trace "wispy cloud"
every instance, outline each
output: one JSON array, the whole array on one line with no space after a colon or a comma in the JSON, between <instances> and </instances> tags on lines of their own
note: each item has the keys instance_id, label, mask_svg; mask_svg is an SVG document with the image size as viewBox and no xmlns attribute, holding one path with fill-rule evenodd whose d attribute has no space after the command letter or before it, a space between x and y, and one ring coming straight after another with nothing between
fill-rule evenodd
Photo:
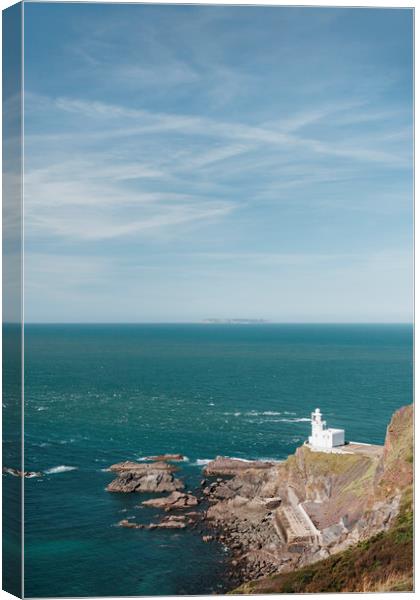
<instances>
[{"instance_id":1,"label":"wispy cloud","mask_svg":"<svg viewBox=\"0 0 420 600\"><path fill-rule=\"evenodd\" d=\"M113 293L105 280L119 278L121 288L131 286L123 305L134 315L143 309L153 313L153 294L162 298L161 317L165 310L163 298L172 297L178 316L191 309L211 315L219 300L264 310L269 319L280 305L289 314L308 297L308 285L319 313L332 304L346 306L345 293L354 298L369 297L371 316L375 300L397 281L401 294L393 300L407 311L403 298L411 279L405 266L411 243L411 208L412 130L408 21L402 13L375 12L237 7L108 7L86 22L77 4L68 9L74 18L60 21L60 37L52 12L44 24L51 32L40 45L29 12L42 9L29 5L25 108L25 241L34 300L41 297L48 278L65 278L55 260L56 275L41 277L36 257L57 253L66 261L63 272L85 262L82 280L60 285L80 312L84 309L78 293L94 305L98 297L88 286L89 278L103 282L102 294L109 306ZM137 294L147 297L144 306L129 299ZM354 285L364 289L358 297ZM37 53L30 51L37 40Z\"/></svg>"}]
</instances>

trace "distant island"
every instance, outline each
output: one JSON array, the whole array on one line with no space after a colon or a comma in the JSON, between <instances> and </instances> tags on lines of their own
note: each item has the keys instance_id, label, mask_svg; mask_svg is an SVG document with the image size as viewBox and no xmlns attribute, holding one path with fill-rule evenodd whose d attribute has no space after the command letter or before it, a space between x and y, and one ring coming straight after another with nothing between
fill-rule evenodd
<instances>
[{"instance_id":1,"label":"distant island","mask_svg":"<svg viewBox=\"0 0 420 600\"><path fill-rule=\"evenodd\" d=\"M242 318L207 318L202 321L202 323L211 324L265 324L271 322L264 319Z\"/></svg>"}]
</instances>

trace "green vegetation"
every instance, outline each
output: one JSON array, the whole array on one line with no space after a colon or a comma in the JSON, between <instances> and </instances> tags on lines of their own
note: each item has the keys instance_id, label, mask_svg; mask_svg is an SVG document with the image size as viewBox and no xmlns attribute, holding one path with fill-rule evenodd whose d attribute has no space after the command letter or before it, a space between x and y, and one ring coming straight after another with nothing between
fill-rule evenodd
<instances>
[{"instance_id":1,"label":"green vegetation","mask_svg":"<svg viewBox=\"0 0 420 600\"><path fill-rule=\"evenodd\" d=\"M302 457L300 460L296 455L289 456L285 464L290 471L299 470L302 465L304 465L305 470L315 477L320 476L325 476L338 475L351 470L354 467L363 464L368 468L371 463L371 459L360 455L352 454L347 455L343 454L312 452L309 448L301 447L298 451Z\"/></svg>"},{"instance_id":2,"label":"green vegetation","mask_svg":"<svg viewBox=\"0 0 420 600\"><path fill-rule=\"evenodd\" d=\"M349 482L342 490L342 494L347 493L351 493L358 497L366 495L366 491L369 487L373 485L376 472L377 468L377 461L373 459L369 458L365 458L363 466L366 470L360 477L356 477Z\"/></svg>"}]
</instances>

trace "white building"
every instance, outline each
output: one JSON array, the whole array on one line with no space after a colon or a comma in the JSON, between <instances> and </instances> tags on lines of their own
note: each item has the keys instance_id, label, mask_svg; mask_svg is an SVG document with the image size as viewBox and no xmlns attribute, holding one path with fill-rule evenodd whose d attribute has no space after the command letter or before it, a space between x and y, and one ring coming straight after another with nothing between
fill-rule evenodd
<instances>
[{"instance_id":1,"label":"white building","mask_svg":"<svg viewBox=\"0 0 420 600\"><path fill-rule=\"evenodd\" d=\"M311 415L312 434L309 438L309 443L313 449L325 450L329 450L335 447L345 445L345 433L343 429L339 429L327 428L326 421L322 421L322 415L318 407Z\"/></svg>"}]
</instances>

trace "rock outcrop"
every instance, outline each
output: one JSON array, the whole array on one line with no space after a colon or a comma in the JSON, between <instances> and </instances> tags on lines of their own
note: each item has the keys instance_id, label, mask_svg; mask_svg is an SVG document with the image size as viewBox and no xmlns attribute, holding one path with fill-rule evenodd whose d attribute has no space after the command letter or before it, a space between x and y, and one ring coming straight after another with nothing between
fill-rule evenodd
<instances>
[{"instance_id":1,"label":"rock outcrop","mask_svg":"<svg viewBox=\"0 0 420 600\"><path fill-rule=\"evenodd\" d=\"M161 529L184 529L187 527L187 523L192 522L191 518L188 522L185 516L171 516L163 518L161 522L157 523L143 524L133 522L126 519L123 520L118 523L118 526L130 529L144 529L148 530Z\"/></svg>"},{"instance_id":2,"label":"rock outcrop","mask_svg":"<svg viewBox=\"0 0 420 600\"><path fill-rule=\"evenodd\" d=\"M176 491L173 491L169 496L160 498L155 498L143 501L141 505L162 509L166 511L189 508L194 507L198 505L198 500L195 496L191 494L187 494Z\"/></svg>"},{"instance_id":3,"label":"rock outcrop","mask_svg":"<svg viewBox=\"0 0 420 600\"><path fill-rule=\"evenodd\" d=\"M147 461L161 461L178 462L182 462L186 460L185 456L181 454L161 454L161 455L145 457L144 460Z\"/></svg>"},{"instance_id":4,"label":"rock outcrop","mask_svg":"<svg viewBox=\"0 0 420 600\"><path fill-rule=\"evenodd\" d=\"M203 470L204 475L209 476L217 475L226 476L236 475L249 470L254 470L269 469L273 467L275 463L267 461L256 461L237 459L218 456L217 458L206 465Z\"/></svg>"},{"instance_id":5,"label":"rock outcrop","mask_svg":"<svg viewBox=\"0 0 420 600\"><path fill-rule=\"evenodd\" d=\"M177 470L176 466L168 465L166 462L162 461L152 463L128 461L124 461L110 466L109 469L110 471L120 473L126 471L132 472L136 471L136 472L159 471L164 471L173 472Z\"/></svg>"},{"instance_id":6,"label":"rock outcrop","mask_svg":"<svg viewBox=\"0 0 420 600\"><path fill-rule=\"evenodd\" d=\"M180 479L176 479L174 475L176 468L164 462L159 462L151 464L145 463L137 463L128 461L110 466L110 471L118 473L118 477L107 486L107 491L112 492L130 493L133 492L141 493L148 492L157 492L155 493L172 492L184 489L184 484Z\"/></svg>"}]
</instances>

